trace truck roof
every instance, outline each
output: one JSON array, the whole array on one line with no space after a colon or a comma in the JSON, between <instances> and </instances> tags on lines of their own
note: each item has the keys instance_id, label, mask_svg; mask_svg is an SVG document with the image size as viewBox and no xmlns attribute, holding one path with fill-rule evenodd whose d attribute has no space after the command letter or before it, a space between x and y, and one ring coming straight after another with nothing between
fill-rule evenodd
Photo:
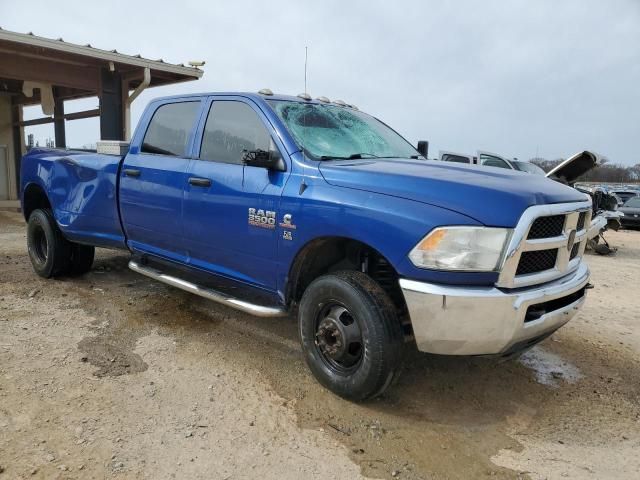
<instances>
[{"instance_id":1,"label":"truck roof","mask_svg":"<svg viewBox=\"0 0 640 480\"><path fill-rule=\"evenodd\" d=\"M210 96L241 96L258 101L271 100L278 100L304 102L315 104L327 104L327 103L340 106L352 107L354 106L345 102L343 106L340 100L327 102L326 96L307 100L299 95L269 94L263 94L255 92L228 92L205 92L166 96L154 99L154 101L162 101L181 98L198 98Z\"/></svg>"}]
</instances>

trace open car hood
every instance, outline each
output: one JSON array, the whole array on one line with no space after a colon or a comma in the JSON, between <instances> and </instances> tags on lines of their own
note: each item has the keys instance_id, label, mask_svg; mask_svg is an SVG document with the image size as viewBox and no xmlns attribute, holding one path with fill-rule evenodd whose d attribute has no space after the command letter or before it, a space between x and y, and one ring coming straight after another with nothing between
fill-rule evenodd
<instances>
[{"instance_id":1,"label":"open car hood","mask_svg":"<svg viewBox=\"0 0 640 480\"><path fill-rule=\"evenodd\" d=\"M582 175L601 164L602 164L602 159L598 154L588 151L584 151L575 154L561 163L546 174L547 177L565 184L571 185Z\"/></svg>"}]
</instances>

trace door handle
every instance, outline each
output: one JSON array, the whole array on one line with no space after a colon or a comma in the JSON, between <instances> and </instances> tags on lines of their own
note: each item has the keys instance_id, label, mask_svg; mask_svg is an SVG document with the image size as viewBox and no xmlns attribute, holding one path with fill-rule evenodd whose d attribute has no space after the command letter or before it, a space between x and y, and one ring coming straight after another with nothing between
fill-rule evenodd
<instances>
[{"instance_id":1,"label":"door handle","mask_svg":"<svg viewBox=\"0 0 640 480\"><path fill-rule=\"evenodd\" d=\"M192 186L206 187L210 187L212 183L210 179L204 178L194 177L192 177L188 179L189 184L194 185Z\"/></svg>"},{"instance_id":2,"label":"door handle","mask_svg":"<svg viewBox=\"0 0 640 480\"><path fill-rule=\"evenodd\" d=\"M124 169L123 171L125 176L134 177L139 177L141 172L137 169Z\"/></svg>"}]
</instances>

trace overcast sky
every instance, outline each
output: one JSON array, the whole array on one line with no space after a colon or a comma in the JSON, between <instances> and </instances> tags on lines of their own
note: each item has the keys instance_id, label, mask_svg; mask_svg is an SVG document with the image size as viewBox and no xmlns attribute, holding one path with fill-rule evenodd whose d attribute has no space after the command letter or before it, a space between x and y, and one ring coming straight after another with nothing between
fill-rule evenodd
<instances>
[{"instance_id":1,"label":"overcast sky","mask_svg":"<svg viewBox=\"0 0 640 480\"><path fill-rule=\"evenodd\" d=\"M538 155L550 159L565 157L581 149L592 149L621 164L640 164L640 0L403 1L278 1L150 0L95 2L86 0L76 1L0 0L0 26L5 29L35 34L122 52L178 63L194 59L207 61L200 81L147 90L134 104L134 123L150 97L194 91L255 91L266 86L279 93L299 94L304 88L304 47L309 46L308 90L312 95L343 99L382 119L414 143L422 138L430 141L430 158L442 150L472 153L479 149L525 159ZM67 142L73 146L95 142L98 134L97 120L67 122ZM77 110L95 107L96 101L68 107ZM47 130L39 126L37 137L47 136Z\"/></svg>"}]
</instances>

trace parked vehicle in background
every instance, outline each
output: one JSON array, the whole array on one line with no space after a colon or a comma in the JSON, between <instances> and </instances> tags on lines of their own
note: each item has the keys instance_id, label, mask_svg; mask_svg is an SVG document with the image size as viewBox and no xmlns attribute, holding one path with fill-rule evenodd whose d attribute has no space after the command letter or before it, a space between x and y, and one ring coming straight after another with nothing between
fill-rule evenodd
<instances>
[{"instance_id":1,"label":"parked vehicle in background","mask_svg":"<svg viewBox=\"0 0 640 480\"><path fill-rule=\"evenodd\" d=\"M619 198L618 207L623 207L629 199L640 196L640 192L636 190L628 189L621 189L618 188L610 190Z\"/></svg>"},{"instance_id":2,"label":"parked vehicle in background","mask_svg":"<svg viewBox=\"0 0 640 480\"><path fill-rule=\"evenodd\" d=\"M579 191L590 196L592 203L592 221L587 236L590 248L601 254L607 254L613 251L604 238L603 233L608 229L617 230L621 227L620 218L625 215L617 210L618 198L604 187L581 185L576 183L577 179L600 164L602 159L597 155L591 152L584 151L576 154L567 159L546 174L548 178L572 186Z\"/></svg>"},{"instance_id":3,"label":"parked vehicle in background","mask_svg":"<svg viewBox=\"0 0 640 480\"><path fill-rule=\"evenodd\" d=\"M415 342L419 350L436 354L509 356L527 349L552 334L574 316L585 301L590 272L583 258L592 205L584 194L542 177L426 160L426 143L415 148L382 122L342 102L281 95L266 90L256 93L210 93L156 99L147 106L130 144L98 143L98 153L35 148L23 157L21 187L29 255L35 272L45 278L86 272L91 268L95 246L129 250L132 270L175 287L257 316L272 317L297 312L302 349L308 366L320 383L342 397L359 400L381 395L399 373L406 342Z\"/></svg>"},{"instance_id":4,"label":"parked vehicle in background","mask_svg":"<svg viewBox=\"0 0 640 480\"><path fill-rule=\"evenodd\" d=\"M476 156L452 152L442 151L440 153L439 160L451 162L481 165L515 170L544 176L545 172L538 166L529 162L506 158L497 154L482 151L478 151Z\"/></svg>"},{"instance_id":5,"label":"parked vehicle in background","mask_svg":"<svg viewBox=\"0 0 640 480\"><path fill-rule=\"evenodd\" d=\"M477 164L477 157L470 155L460 153L445 151L439 151L439 160L441 161L457 163L468 164Z\"/></svg>"},{"instance_id":6,"label":"parked vehicle in background","mask_svg":"<svg viewBox=\"0 0 640 480\"><path fill-rule=\"evenodd\" d=\"M525 172L544 176L547 174L543 169L536 165L530 162L517 160L507 160L509 164L511 164L514 169Z\"/></svg>"},{"instance_id":7,"label":"parked vehicle in background","mask_svg":"<svg viewBox=\"0 0 640 480\"><path fill-rule=\"evenodd\" d=\"M636 228L640 227L640 196L636 196L627 200L623 206L619 209L624 215L620 220L623 227L628 228Z\"/></svg>"}]
</instances>

